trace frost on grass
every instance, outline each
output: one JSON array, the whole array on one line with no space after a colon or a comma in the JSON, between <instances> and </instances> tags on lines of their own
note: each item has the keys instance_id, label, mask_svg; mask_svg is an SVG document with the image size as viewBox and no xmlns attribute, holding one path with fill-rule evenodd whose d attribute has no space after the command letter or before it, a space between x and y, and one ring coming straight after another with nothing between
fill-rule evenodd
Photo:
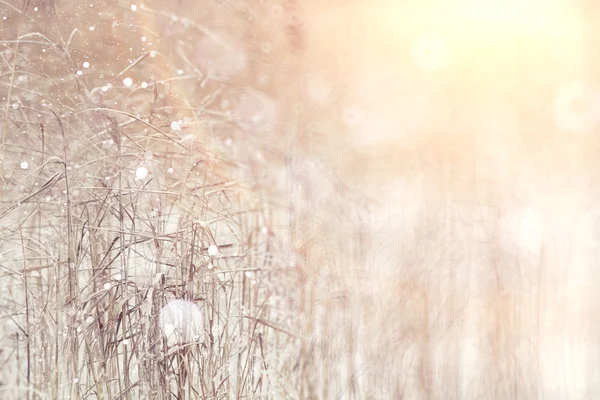
<instances>
[{"instance_id":1,"label":"frost on grass","mask_svg":"<svg viewBox=\"0 0 600 400\"><path fill-rule=\"evenodd\" d=\"M17 73L0 76L3 102L1 177L0 240L2 262L0 303L5 310L0 323L22 327L22 331L2 328L1 347L17 349L9 368L15 371L6 383L26 385L25 374L23 331L34 338L30 362L47 354L46 363L35 364L31 386L54 398L77 397L77 387L89 388L100 399L123 390L139 391L131 396L151 399L141 393L164 392L170 380L183 376L176 363L170 364L163 354L163 333L170 343L195 340L204 332L198 307L176 301L160 310L167 297L205 299L230 325L215 324L213 350L229 347L225 333L248 332L254 320L241 318L246 313L256 317L270 293L285 290L261 278L279 266L271 253L279 251L278 238L259 234L260 227L271 224L270 209L280 208L251 187L250 156L262 149L240 135L244 128L255 134L268 131L275 125L274 104L279 101L268 86L279 70L260 67L248 48L254 46L261 63L278 52L282 43L271 39L266 53L248 36L251 26L232 15L231 5L215 5L220 15L228 16L226 34L218 29L205 4L188 1L184 9L174 5L140 6L133 13L128 3L63 2L58 13L53 6L32 16L32 10L11 11L10 23L0 25L3 42L2 57ZM222 357L219 349L209 358L188 366L192 378L180 384L213 397L227 393L227 384L211 389L213 379L225 381L229 359ZM48 331L45 320L29 318L43 308L42 302L52 303L52 328ZM248 383L237 385L240 393L255 387L261 376L248 377L242 365L237 370ZM249 353L247 359L254 360L259 350L243 345L239 351ZM232 139L230 147L214 134L218 129ZM269 327L252 326L254 334L269 335ZM25 295L35 286L37 293L26 306ZM237 121L232 121L233 105L238 106ZM228 293L223 297L212 290L218 287ZM253 86L260 81L264 83L259 93ZM228 103L232 106L226 111L218 105ZM236 93L247 89L247 98Z\"/></svg>"},{"instance_id":2,"label":"frost on grass","mask_svg":"<svg viewBox=\"0 0 600 400\"><path fill-rule=\"evenodd\" d=\"M200 308L194 303L186 300L176 299L168 302L160 311L160 325L162 333L166 338L169 346L180 345L195 342L201 342L204 336L203 316Z\"/></svg>"}]
</instances>

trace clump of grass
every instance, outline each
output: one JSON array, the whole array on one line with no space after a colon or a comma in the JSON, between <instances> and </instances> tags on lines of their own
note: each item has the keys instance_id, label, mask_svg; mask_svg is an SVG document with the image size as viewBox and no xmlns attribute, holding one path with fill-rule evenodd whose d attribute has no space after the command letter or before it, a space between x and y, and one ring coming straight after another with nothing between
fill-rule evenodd
<instances>
[{"instance_id":1,"label":"clump of grass","mask_svg":"<svg viewBox=\"0 0 600 400\"><path fill-rule=\"evenodd\" d=\"M294 332L295 321L270 318L272 298L283 297L296 273L280 258L282 227L272 218L286 208L276 202L268 179L256 180L260 168L256 158L280 158L282 145L255 136L262 123L250 114L263 112L250 108L239 121L229 107L245 97L236 97L261 60L249 59L245 77L218 76L198 62L193 43L220 38L217 28L201 25L210 18L186 19L182 8L175 11L149 5L134 10L129 4L27 3L20 5L1 5L9 23L3 24L2 75L2 196L1 223L3 356L5 366L2 390L33 398L230 398L279 396L287 390L289 375L271 374L288 364L285 349L306 339ZM193 336L174 341L164 331L174 304L190 304L192 315L182 308L176 318L196 319ZM231 33L239 43L247 33L242 27ZM242 19L244 10L220 9ZM253 42L245 41L249 58ZM284 129L269 124L272 131Z\"/></svg>"}]
</instances>

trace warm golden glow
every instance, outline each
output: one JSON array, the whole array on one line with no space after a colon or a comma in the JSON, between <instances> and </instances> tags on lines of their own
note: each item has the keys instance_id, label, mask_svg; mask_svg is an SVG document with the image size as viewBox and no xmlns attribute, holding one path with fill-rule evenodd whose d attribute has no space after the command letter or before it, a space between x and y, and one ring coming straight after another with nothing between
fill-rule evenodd
<instances>
[{"instance_id":1,"label":"warm golden glow","mask_svg":"<svg viewBox=\"0 0 600 400\"><path fill-rule=\"evenodd\" d=\"M199 0L153 1L0 1L0 398L151 398L164 393L178 398L359 399L595 399L599 391L600 295L600 93L591 81L598 72L596 27L574 1L480 0Z\"/></svg>"},{"instance_id":2,"label":"warm golden glow","mask_svg":"<svg viewBox=\"0 0 600 400\"><path fill-rule=\"evenodd\" d=\"M418 47L430 48L417 50L416 62L431 70L431 64L439 64L443 52L445 61L457 63L471 63L481 66L496 64L509 64L520 53L535 52L540 47L556 46L556 51L576 51L581 58L582 23L580 11L577 4L568 2L476 0L458 2L430 1L421 2L411 5L391 1L385 2L378 1L376 5L366 2L350 2L339 5L329 5L325 2L309 2L306 7L309 23L309 35L315 42L309 47L309 51L318 51L322 48L331 53L355 53L367 57L384 58L386 62L398 58L408 39ZM321 62L331 62L333 58L320 54ZM571 58L563 62L580 62ZM344 57L337 62L349 61Z\"/></svg>"}]
</instances>

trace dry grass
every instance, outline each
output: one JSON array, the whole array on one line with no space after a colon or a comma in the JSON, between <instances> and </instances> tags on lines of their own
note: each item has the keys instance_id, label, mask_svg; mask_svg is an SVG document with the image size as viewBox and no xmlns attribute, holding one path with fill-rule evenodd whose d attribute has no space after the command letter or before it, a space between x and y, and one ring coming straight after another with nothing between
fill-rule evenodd
<instances>
[{"instance_id":1,"label":"dry grass","mask_svg":"<svg viewBox=\"0 0 600 400\"><path fill-rule=\"evenodd\" d=\"M290 290L295 291L298 272L280 254L280 238L286 227L278 226L275 214L286 207L269 200L272 183L260 176L257 154L272 158L257 140L238 141L241 135L252 135L251 127L242 131L243 117L233 119L219 104L239 100L237 84L226 78L212 77L197 67L190 45L206 36L206 28L188 21L173 22L174 13L149 5L133 13L127 4L81 4L67 2L31 4L3 4L3 14L12 22L3 28L2 91L5 102L2 131L2 247L3 393L15 393L24 398L203 398L284 396L296 386L289 380L298 357L285 349L298 348L311 339L296 333L303 323L290 318L297 305L285 304ZM159 312L171 299L185 299L201 306L207 334L192 338L192 342L169 347L159 328ZM140 166L148 171L147 177L135 177ZM219 247L217 255L207 253L211 244ZM127 88L125 78L133 79L135 84ZM278 316L278 308L293 311ZM95 15L81 22L82 13ZM162 42L161 32L171 31ZM18 168L24 160L28 168Z\"/></svg>"},{"instance_id":2,"label":"dry grass","mask_svg":"<svg viewBox=\"0 0 600 400\"><path fill-rule=\"evenodd\" d=\"M489 144L471 132L486 122L471 113L496 102L492 95L483 106L468 96L480 95L497 70L482 68L465 80L465 92L456 94L452 77L440 76L441 89L453 108L422 125L429 131L423 141L411 146L390 141L366 145L339 126L339 107L351 104L344 90L334 90L325 104L309 104L301 76L324 51L311 52L293 1L262 1L250 7L238 1L149 1L132 10L130 2L0 1L0 80L1 118L0 180L0 394L1 398L164 399L334 399L569 399L597 398L600 382L596 372L600 326L592 317L599 311L598 275L590 265L598 254L593 229L597 196L590 183L595 181L597 139L549 129L550 104L533 105L522 97L499 111L498 122L514 108L528 112L525 126L545 135L511 133ZM553 84L545 80L530 92L545 94ZM191 329L178 337L168 333L181 324ZM557 66L548 75L565 76L571 70ZM441 135L429 134L442 125L450 131ZM515 244L523 237L528 241L527 252ZM388 104L387 117L400 111ZM402 81L410 89L419 83Z\"/></svg>"}]
</instances>

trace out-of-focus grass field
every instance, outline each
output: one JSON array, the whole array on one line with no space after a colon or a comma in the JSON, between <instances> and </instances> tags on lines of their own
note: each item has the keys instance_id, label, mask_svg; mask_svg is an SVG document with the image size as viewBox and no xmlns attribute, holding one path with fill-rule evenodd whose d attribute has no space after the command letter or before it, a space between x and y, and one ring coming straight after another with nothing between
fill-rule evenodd
<instances>
[{"instance_id":1,"label":"out-of-focus grass field","mask_svg":"<svg viewBox=\"0 0 600 400\"><path fill-rule=\"evenodd\" d=\"M595 70L596 14L592 3L495 1L287 0L194 0L133 2L112 0L0 0L0 399L595 399L600 396L599 251L600 196L598 190L600 98Z\"/></svg>"}]
</instances>

